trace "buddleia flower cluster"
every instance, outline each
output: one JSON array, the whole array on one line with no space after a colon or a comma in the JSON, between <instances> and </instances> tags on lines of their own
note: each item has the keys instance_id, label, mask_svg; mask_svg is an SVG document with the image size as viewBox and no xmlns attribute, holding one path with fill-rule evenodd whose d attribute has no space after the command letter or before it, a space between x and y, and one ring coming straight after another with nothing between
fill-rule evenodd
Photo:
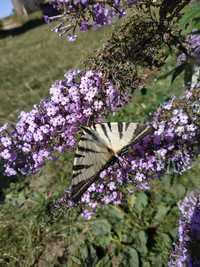
<instances>
[{"instance_id":1,"label":"buddleia flower cluster","mask_svg":"<svg viewBox=\"0 0 200 267\"><path fill-rule=\"evenodd\" d=\"M149 189L151 179L157 179L170 170L180 174L191 167L193 159L199 154L200 143L199 140L200 131L199 127L200 105L200 87L193 90L187 91L184 97L180 99L172 98L156 111L151 121L148 125L150 132L136 144L131 145L129 151L124 155L119 157L115 164L102 171L99 178L96 182L92 184L82 196L79 203L83 210L82 214L86 219L90 219L99 206L110 204L122 204L126 199L127 193L132 193L134 188L142 190ZM77 204L71 202L69 190L65 195L59 203L64 202L65 205L72 206Z\"/></svg>"},{"instance_id":2,"label":"buddleia flower cluster","mask_svg":"<svg viewBox=\"0 0 200 267\"><path fill-rule=\"evenodd\" d=\"M112 23L114 19L120 18L126 14L125 10L140 1L136 0L118 0L102 1L80 0L53 0L51 2L53 6L60 14L53 16L44 15L44 18L47 23L54 21L58 21L58 25L52 30L57 33L61 36L67 37L68 41L75 41L77 37L76 32L77 27L81 32L87 31L92 28L98 28L102 26L107 25Z\"/></svg>"},{"instance_id":3,"label":"buddleia flower cluster","mask_svg":"<svg viewBox=\"0 0 200 267\"><path fill-rule=\"evenodd\" d=\"M74 147L76 143L76 136L79 130L79 125L89 125L93 122L101 121L103 116L110 112L114 111L123 105L128 101L129 97L127 93L120 94L111 81L106 80L103 76L101 72L97 72L93 70L86 71L70 70L65 75L65 79L56 81L50 88L50 97L43 100L29 112L21 112L18 122L14 125L5 125L0 128L0 159L3 163L6 175L9 176L20 174L26 175L35 173L43 166L47 159L55 159L55 152L63 152Z\"/></svg>"},{"instance_id":4,"label":"buddleia flower cluster","mask_svg":"<svg viewBox=\"0 0 200 267\"><path fill-rule=\"evenodd\" d=\"M181 213L179 221L178 234L178 240L176 244L173 252L171 255L170 260L167 267L200 267L200 257L199 253L200 249L200 191L195 191L186 196L185 199L179 204L179 208Z\"/></svg>"}]
</instances>

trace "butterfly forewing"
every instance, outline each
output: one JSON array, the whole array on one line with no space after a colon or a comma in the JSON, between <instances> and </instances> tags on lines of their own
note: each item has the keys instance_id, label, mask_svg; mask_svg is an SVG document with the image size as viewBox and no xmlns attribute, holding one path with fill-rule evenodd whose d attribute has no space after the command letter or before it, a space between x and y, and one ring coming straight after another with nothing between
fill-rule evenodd
<instances>
[{"instance_id":1,"label":"butterfly forewing","mask_svg":"<svg viewBox=\"0 0 200 267\"><path fill-rule=\"evenodd\" d=\"M111 152L107 149L107 145L105 140L104 140L102 136L100 138L99 134L93 129L91 128L86 130L89 132L85 132L82 136L79 142L75 155L73 170L72 183L72 185L75 185L83 181L88 179L97 173L106 163L112 156Z\"/></svg>"}]
</instances>

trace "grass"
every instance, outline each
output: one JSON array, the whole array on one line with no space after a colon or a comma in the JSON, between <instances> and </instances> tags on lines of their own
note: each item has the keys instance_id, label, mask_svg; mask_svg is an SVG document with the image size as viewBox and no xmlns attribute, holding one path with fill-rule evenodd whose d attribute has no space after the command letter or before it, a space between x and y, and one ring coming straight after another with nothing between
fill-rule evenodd
<instances>
[{"instance_id":1,"label":"grass","mask_svg":"<svg viewBox=\"0 0 200 267\"><path fill-rule=\"evenodd\" d=\"M71 173L72 153L67 153L55 162L49 162L37 175L23 179L3 189L2 193L5 197L0 207L0 266L18 266L23 267L36 266L41 267L76 266L102 267L116 266L147 267L165 267L172 244L176 237L178 213L177 202L182 199L186 192L200 186L199 175L199 160L195 163L193 168L182 176L167 175L160 181L153 182L151 192L139 192L127 199L127 204L122 207L106 207L101 209L92 221L86 222L79 217L76 210L64 213L52 218L49 213L49 204L60 195L68 184ZM0 40L0 54L1 58L0 73L0 124L8 121L15 122L21 110L30 110L33 105L48 95L49 86L57 79L62 78L65 70L81 66L81 61L95 48L100 47L109 34L110 28L103 29L97 32L89 32L81 35L76 43L71 44L63 40L58 40L55 34L51 33L45 24L14 37L8 37ZM182 79L179 78L172 87L168 79L156 80L146 86L147 92L144 96L140 91L137 91L132 102L118 113L107 118L114 121L132 121L141 122L150 117L152 112L169 96L174 94L181 95ZM173 59L169 58L162 70L162 74L166 72L174 65ZM1 177L0 182L4 181L5 177Z\"/></svg>"},{"instance_id":2,"label":"grass","mask_svg":"<svg viewBox=\"0 0 200 267\"><path fill-rule=\"evenodd\" d=\"M47 96L50 85L57 79L59 79L63 77L64 72L70 68L75 68L79 66L82 58L83 58L95 48L102 44L109 30L105 29L87 34L82 34L80 38L74 43L70 43L65 40L58 40L57 34L51 33L48 25L43 25L29 30L28 30L23 34L13 37L11 36L0 40L0 47L1 63L0 70L1 84L0 121L6 121L4 120L14 121L21 110L27 110L31 108L34 103L38 103L40 99Z\"/></svg>"}]
</instances>

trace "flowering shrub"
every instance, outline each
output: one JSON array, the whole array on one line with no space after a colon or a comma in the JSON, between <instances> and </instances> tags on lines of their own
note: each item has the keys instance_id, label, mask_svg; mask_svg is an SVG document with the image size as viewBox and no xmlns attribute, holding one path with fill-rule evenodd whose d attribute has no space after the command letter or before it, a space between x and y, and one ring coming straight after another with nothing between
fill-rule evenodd
<instances>
[{"instance_id":1,"label":"flowering shrub","mask_svg":"<svg viewBox=\"0 0 200 267\"><path fill-rule=\"evenodd\" d=\"M102 118L111 111L119 107L128 101L129 92L142 85L148 78L147 74L142 75L140 68L144 66L144 72L148 71L151 75L152 66L158 67L164 63L164 54L159 52L163 46L163 35L165 30L169 31L167 27L160 31L160 22L152 16L151 12L145 5L143 9L144 18L139 14L130 17L127 22L119 28L119 32L113 35L104 48L86 62L89 66L88 70L80 72L76 71L69 72L63 80L55 82L50 91L50 97L41 101L39 105L34 106L33 110L27 113L23 112L20 114L18 123L14 126L2 126L1 133L0 157L3 161L6 175L16 175L18 172L25 175L34 173L42 167L47 159L55 159L54 152L62 152L69 148L75 147L75 135L78 131L78 127L82 124L89 125L94 122L98 122ZM148 31L144 36L139 33L148 29ZM121 43L121 49L115 44ZM147 1L147 6L154 3ZM176 13L174 17L179 17Z\"/></svg>"},{"instance_id":2,"label":"flowering shrub","mask_svg":"<svg viewBox=\"0 0 200 267\"><path fill-rule=\"evenodd\" d=\"M160 20L155 19L147 5L144 6L148 9L147 22L141 24L132 31L131 27L124 33L123 37L115 35L104 47L103 52L99 53L89 60L88 64L93 67L86 71L72 70L66 73L64 80L54 82L50 90L50 97L43 100L29 112L22 112L16 125L5 125L0 128L0 158L3 163L6 175L26 174L33 174L41 168L47 159L54 159L57 152L62 152L75 147L80 125L90 125L95 122L100 122L108 113L116 110L129 101L129 90L134 88L147 78L139 79L141 72L141 67L147 69L153 66L159 67L163 62L163 53L159 54L165 33L169 34L169 44L176 44L169 29L170 25L167 14L173 11L170 7L166 13L162 7L159 12ZM139 143L131 145L127 154L120 156L115 164L102 171L98 180L88 188L87 192L83 194L79 204L81 204L83 218L90 219L99 206L109 204L122 204L127 194L133 192L136 188L144 190L150 188L150 180L159 178L170 169L180 174L191 167L193 159L199 154L200 117L200 86L195 84L181 99L173 98L158 109L147 124L151 130ZM78 25L80 31L85 31L92 27L98 27L112 22L114 18L124 16L124 8L141 1L114 1L93 3L93 1L54 1L54 6L65 13L46 20L62 19L61 23L54 30L61 35L67 34L68 41L73 41L76 37L75 30ZM179 224L179 240L171 257L169 266L199 266L199 259L195 249L199 246L199 193L194 193L183 201L180 207L182 215ZM199 61L199 36L193 32L187 39L186 48L180 56L178 65L187 62L192 65L192 74ZM70 208L78 203L73 203L70 198L70 190L66 190L65 196L56 203L57 206L64 203ZM148 28L145 38L139 36L144 28ZM138 31L137 38L129 40L130 33L134 35ZM134 70L134 78L129 78L130 70ZM167 8L169 1L160 1ZM156 1L152 1L152 6L156 6ZM121 32L126 29L126 25L121 28ZM175 5L182 3L182 1L176 1ZM71 23L66 26L65 19ZM117 41L122 39L122 43ZM122 47L118 48L119 43Z\"/></svg>"},{"instance_id":3,"label":"flowering shrub","mask_svg":"<svg viewBox=\"0 0 200 267\"><path fill-rule=\"evenodd\" d=\"M16 126L9 127L7 124L0 128L0 158L3 162L5 170L5 174L9 176L15 175L18 173L25 175L32 174L38 171L44 164L47 159L53 159L55 151L63 152L74 147L76 143L75 138L81 124L89 125L94 121L100 121L107 114L117 109L128 101L128 93L120 94L110 81L104 79L102 73L91 71L82 72L78 70L70 70L65 75L65 79L55 82L50 89L50 97L41 101L39 105L35 105L33 109L29 112L21 112Z\"/></svg>"}]
</instances>

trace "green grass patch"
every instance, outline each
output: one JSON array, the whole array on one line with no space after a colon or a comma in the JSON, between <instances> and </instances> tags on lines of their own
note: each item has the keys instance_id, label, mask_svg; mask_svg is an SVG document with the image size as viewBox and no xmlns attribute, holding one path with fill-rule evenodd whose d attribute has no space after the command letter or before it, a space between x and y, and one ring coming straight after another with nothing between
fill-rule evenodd
<instances>
[{"instance_id":1,"label":"green grass patch","mask_svg":"<svg viewBox=\"0 0 200 267\"><path fill-rule=\"evenodd\" d=\"M34 28L18 36L12 36L0 40L0 53L1 57L0 76L1 81L0 88L0 92L1 96L0 101L0 122L9 121L15 121L20 111L30 109L32 105L38 103L43 98L47 96L51 84L57 79L63 78L64 72L71 68L75 68L80 67L81 61L87 55L96 48L102 45L109 32L109 28L102 29L99 31L92 31L86 34L82 34L78 40L74 43L70 43L65 40L59 40L56 34L51 32L48 25L42 25L42 26Z\"/></svg>"}]
</instances>

